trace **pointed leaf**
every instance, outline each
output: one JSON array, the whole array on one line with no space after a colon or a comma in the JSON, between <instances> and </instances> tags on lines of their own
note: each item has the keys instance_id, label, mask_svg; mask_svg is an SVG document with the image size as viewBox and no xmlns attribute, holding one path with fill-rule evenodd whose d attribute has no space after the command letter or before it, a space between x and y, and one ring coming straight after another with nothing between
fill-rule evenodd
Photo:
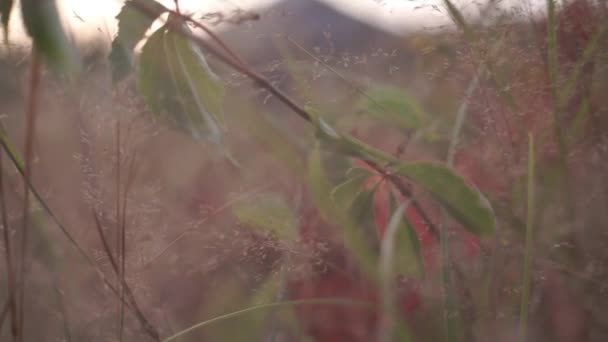
<instances>
[{"instance_id":1,"label":"pointed leaf","mask_svg":"<svg viewBox=\"0 0 608 342\"><path fill-rule=\"evenodd\" d=\"M173 80L168 65L167 56L165 52L165 29L161 28L152 34L146 42L143 48L139 59L137 84L138 90L145 99L152 112L159 115L164 111L174 106L178 106L173 85ZM165 85L166 89L159 89L161 85Z\"/></svg>"},{"instance_id":2,"label":"pointed leaf","mask_svg":"<svg viewBox=\"0 0 608 342\"><path fill-rule=\"evenodd\" d=\"M323 215L327 218L331 218L335 207L334 203L330 200L329 191L332 187L329 181L322 163L321 152L319 144L317 143L311 152L308 158L307 175L308 186L313 200Z\"/></svg>"},{"instance_id":3,"label":"pointed leaf","mask_svg":"<svg viewBox=\"0 0 608 342\"><path fill-rule=\"evenodd\" d=\"M469 231L479 236L492 235L495 231L495 217L492 208L487 200L480 191L473 186L467 183L464 179L449 168L441 164L429 162L402 163L395 173L408 178L425 189L438 201Z\"/></svg>"},{"instance_id":4,"label":"pointed leaf","mask_svg":"<svg viewBox=\"0 0 608 342\"><path fill-rule=\"evenodd\" d=\"M181 74L185 82L188 86L198 110L204 112L218 123L223 126L224 122L222 103L225 90L220 78L212 71L199 47L181 35L177 33L170 32L169 36L173 42L172 48L174 49L176 58L177 65L181 70Z\"/></svg>"},{"instance_id":5,"label":"pointed leaf","mask_svg":"<svg viewBox=\"0 0 608 342\"><path fill-rule=\"evenodd\" d=\"M490 204L476 187L468 183L451 169L442 164L426 162L405 163L350 136L343 136L331 146L333 151L337 145L344 154L381 164L396 165L396 174L407 177L430 192L466 229L479 236L493 234L495 230L495 216Z\"/></svg>"},{"instance_id":6,"label":"pointed leaf","mask_svg":"<svg viewBox=\"0 0 608 342\"><path fill-rule=\"evenodd\" d=\"M446 7L451 18L458 27L462 30L466 37L470 40L474 38L474 33L471 29L460 10L456 7L452 1L448 0L444 0L444 4Z\"/></svg>"},{"instance_id":7,"label":"pointed leaf","mask_svg":"<svg viewBox=\"0 0 608 342\"><path fill-rule=\"evenodd\" d=\"M146 32L157 18L167 9L153 0L128 0L116 17L118 21L118 33L112 43L112 47L109 59L111 65L113 82L117 82L121 80L131 71L133 62L133 51L138 42L142 40ZM138 2L150 9L155 14L152 16L147 13L143 13L135 7L134 2Z\"/></svg>"},{"instance_id":8,"label":"pointed leaf","mask_svg":"<svg viewBox=\"0 0 608 342\"><path fill-rule=\"evenodd\" d=\"M408 275L421 275L424 273L423 262L419 238L405 211L406 207L400 210L401 207L393 195L391 197L391 211L393 214L392 220L395 215L399 214L398 227L395 238L395 256L394 258L397 273Z\"/></svg>"},{"instance_id":9,"label":"pointed leaf","mask_svg":"<svg viewBox=\"0 0 608 342\"><path fill-rule=\"evenodd\" d=\"M351 229L356 231L351 232L356 240L365 244L360 248L364 248L367 250L378 251L379 249L379 241L377 235L375 223L374 202L374 195L377 187L375 187L371 190L366 190L357 195L352 202L352 204L347 211L354 224ZM363 253L366 251L362 250L357 253Z\"/></svg>"},{"instance_id":10,"label":"pointed leaf","mask_svg":"<svg viewBox=\"0 0 608 342\"><path fill-rule=\"evenodd\" d=\"M138 73L138 87L153 112L175 128L184 131L194 138L200 140L207 139L219 144L221 140L221 132L219 123L223 122L222 109L222 101L224 89L219 79L210 69L198 48L177 33L172 32L165 26L154 33L148 40L144 46L140 57Z\"/></svg>"},{"instance_id":11,"label":"pointed leaf","mask_svg":"<svg viewBox=\"0 0 608 342\"><path fill-rule=\"evenodd\" d=\"M349 178L347 180L332 189L331 193L331 197L334 203L339 207L345 209L351 206L355 198L364 190L363 187L369 175L363 174L359 174Z\"/></svg>"},{"instance_id":12,"label":"pointed leaf","mask_svg":"<svg viewBox=\"0 0 608 342\"><path fill-rule=\"evenodd\" d=\"M357 214L357 209L352 208L369 209L364 212L369 214L370 220L373 223L372 201L373 193L369 191L369 195L364 195L358 196L357 203L354 203L347 211L339 207L331 200L330 191L333 187L329 181L323 165L319 143L316 143L308 158L308 167L307 178L309 190L314 202L319 210L326 219L335 224L340 228L344 238L344 242L349 249L359 261L364 271L373 276L376 271L376 257L370 248L369 234L365 232L363 226L360 222L364 220L366 214ZM373 240L378 242L374 235Z\"/></svg>"},{"instance_id":13,"label":"pointed leaf","mask_svg":"<svg viewBox=\"0 0 608 342\"><path fill-rule=\"evenodd\" d=\"M57 71L65 72L77 70L80 62L76 50L68 38L62 25L56 5L55 0L21 0L21 8L24 25L29 36L33 39L33 43L36 49L43 57L45 61L49 66Z\"/></svg>"}]
</instances>

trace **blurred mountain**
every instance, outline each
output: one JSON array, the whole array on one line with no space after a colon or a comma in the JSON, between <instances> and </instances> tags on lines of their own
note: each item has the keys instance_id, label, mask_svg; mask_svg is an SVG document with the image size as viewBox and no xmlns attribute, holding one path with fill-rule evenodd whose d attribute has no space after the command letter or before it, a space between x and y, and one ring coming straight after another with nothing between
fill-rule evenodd
<instances>
[{"instance_id":1,"label":"blurred mountain","mask_svg":"<svg viewBox=\"0 0 608 342\"><path fill-rule=\"evenodd\" d=\"M266 62L273 57L278 58L280 54L277 48L277 44L281 44L299 56L303 56L302 51L289 41L287 37L316 55L351 56L375 53L379 49L386 50L390 53L403 42L403 38L366 23L354 19L326 4L316 0L285 0L256 11L259 16L258 20L245 22L230 28L221 34L222 38L248 61L254 65L258 65ZM407 53L400 51L402 55Z\"/></svg>"}]
</instances>

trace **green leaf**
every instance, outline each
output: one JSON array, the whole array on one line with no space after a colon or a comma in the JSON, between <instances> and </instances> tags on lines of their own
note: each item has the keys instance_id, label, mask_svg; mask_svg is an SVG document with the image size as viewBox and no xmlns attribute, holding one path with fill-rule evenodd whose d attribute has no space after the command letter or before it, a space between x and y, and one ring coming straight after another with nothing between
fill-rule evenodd
<instances>
[{"instance_id":1,"label":"green leaf","mask_svg":"<svg viewBox=\"0 0 608 342\"><path fill-rule=\"evenodd\" d=\"M474 33L469 26L463 15L460 11L454 4L454 3L449 0L444 0L444 4L446 7L450 16L456 25L462 30L466 37L470 40L474 38Z\"/></svg>"},{"instance_id":2,"label":"green leaf","mask_svg":"<svg viewBox=\"0 0 608 342\"><path fill-rule=\"evenodd\" d=\"M153 34L143 47L139 62L138 77L138 88L153 112L172 126L185 132L195 139L202 140L211 140L219 145L221 141L221 130L220 126L223 122L223 115L222 104L224 93L224 88L219 79L211 70L198 47L176 32L172 32L168 27L164 26Z\"/></svg>"},{"instance_id":3,"label":"green leaf","mask_svg":"<svg viewBox=\"0 0 608 342\"><path fill-rule=\"evenodd\" d=\"M112 78L115 83L121 80L131 71L133 62L133 51L138 42L142 40L146 32L157 18L168 9L155 1L151 0L128 0L116 17L118 21L118 33L113 41L109 59L112 71ZM135 7L134 2L139 3L150 8L154 15L145 14Z\"/></svg>"},{"instance_id":4,"label":"green leaf","mask_svg":"<svg viewBox=\"0 0 608 342\"><path fill-rule=\"evenodd\" d=\"M369 191L357 197L350 208L344 208L337 205L331 198L330 191L333 187L327 176L323 165L319 143L317 143L309 155L308 164L307 176L308 185L313 201L325 219L337 225L343 235L344 242L349 249L358 260L364 271L371 276L375 276L376 272L376 256L371 249L370 243L377 242L377 238L374 236L370 242L370 235L374 233L374 229L367 229L364 222L373 222L373 209L372 204L373 196L373 192ZM358 210L362 211L360 214Z\"/></svg>"},{"instance_id":5,"label":"green leaf","mask_svg":"<svg viewBox=\"0 0 608 342\"><path fill-rule=\"evenodd\" d=\"M494 214L489 203L480 191L473 186L468 184L464 179L449 168L441 164L429 162L402 163L398 168L395 173L406 177L424 188L438 201L469 231L479 236L484 236L494 234L496 225Z\"/></svg>"},{"instance_id":6,"label":"green leaf","mask_svg":"<svg viewBox=\"0 0 608 342\"><path fill-rule=\"evenodd\" d=\"M160 115L165 110L177 105L175 92L173 83L173 79L168 68L167 54L165 52L165 39L166 29L163 27L150 36L143 47L139 60L137 84L138 90L145 99L148 105L153 112ZM159 89L162 85L166 86L166 89Z\"/></svg>"},{"instance_id":7,"label":"green leaf","mask_svg":"<svg viewBox=\"0 0 608 342\"><path fill-rule=\"evenodd\" d=\"M389 87L378 87L368 92L367 96L362 97L357 106L358 110L366 112L390 126L405 130L410 130L422 128L426 116L424 111L418 102L412 97L408 95L404 89Z\"/></svg>"},{"instance_id":8,"label":"green leaf","mask_svg":"<svg viewBox=\"0 0 608 342\"><path fill-rule=\"evenodd\" d=\"M468 184L464 179L449 168L442 164L426 162L405 163L350 136L342 136L329 144L329 148L334 151L338 150L342 153L351 156L374 162L379 165L394 165L397 169L395 173L407 177L430 192L466 229L480 236L493 234L495 230L495 216L489 202L472 184Z\"/></svg>"},{"instance_id":9,"label":"green leaf","mask_svg":"<svg viewBox=\"0 0 608 342\"><path fill-rule=\"evenodd\" d=\"M317 143L311 152L308 159L307 175L308 186L314 202L323 215L328 219L333 216L332 212L335 211L335 206L330 197L328 189L332 189L332 185L329 181L322 163L321 152L319 144Z\"/></svg>"},{"instance_id":10,"label":"green leaf","mask_svg":"<svg viewBox=\"0 0 608 342\"><path fill-rule=\"evenodd\" d=\"M419 238L410 221L405 213L406 207L401 207L395 197L391 193L391 211L393 215L389 224L393 223L398 225L394 243L395 249L394 261L396 271L400 274L411 275L421 275L424 273L423 260L421 253L421 248Z\"/></svg>"},{"instance_id":11,"label":"green leaf","mask_svg":"<svg viewBox=\"0 0 608 342\"><path fill-rule=\"evenodd\" d=\"M224 87L219 77L212 71L199 47L178 33L169 32L168 38L172 41L171 49L173 48L175 58L173 68L178 72L174 73L179 77L178 82L182 82L189 90L198 111L206 113L203 117L207 119L208 115L210 120L223 126L225 124L223 114L223 99L225 92ZM193 116L197 118L200 123L200 116ZM188 28L185 24L183 28Z\"/></svg>"},{"instance_id":12,"label":"green leaf","mask_svg":"<svg viewBox=\"0 0 608 342\"><path fill-rule=\"evenodd\" d=\"M347 211L349 217L352 221L352 225L349 226L349 230L346 237L352 240L351 248L357 248L356 252L363 255L369 250L376 252L379 251L379 242L375 223L374 202L374 196L377 186L370 190L364 190L354 198L351 205Z\"/></svg>"},{"instance_id":13,"label":"green leaf","mask_svg":"<svg viewBox=\"0 0 608 342\"><path fill-rule=\"evenodd\" d=\"M357 172L359 173L350 177L342 183L333 188L330 195L334 203L339 207L345 209L351 206L355 198L364 190L363 186L369 175L361 172Z\"/></svg>"},{"instance_id":14,"label":"green leaf","mask_svg":"<svg viewBox=\"0 0 608 342\"><path fill-rule=\"evenodd\" d=\"M8 40L9 29L9 25L10 17L13 6L13 0L0 0L0 21L2 25L3 29L4 38L5 42Z\"/></svg>"},{"instance_id":15,"label":"green leaf","mask_svg":"<svg viewBox=\"0 0 608 342\"><path fill-rule=\"evenodd\" d=\"M75 71L79 66L80 62L76 50L68 38L61 23L56 5L54 0L22 0L21 3L22 16L24 25L28 34L33 40L34 47L52 69L63 72Z\"/></svg>"},{"instance_id":16,"label":"green leaf","mask_svg":"<svg viewBox=\"0 0 608 342\"><path fill-rule=\"evenodd\" d=\"M291 240L295 237L297 229L298 220L291 208L286 205L284 199L275 194L259 194L259 195L236 202L232 208L233 213L239 222L256 229L275 234L277 237Z\"/></svg>"}]
</instances>

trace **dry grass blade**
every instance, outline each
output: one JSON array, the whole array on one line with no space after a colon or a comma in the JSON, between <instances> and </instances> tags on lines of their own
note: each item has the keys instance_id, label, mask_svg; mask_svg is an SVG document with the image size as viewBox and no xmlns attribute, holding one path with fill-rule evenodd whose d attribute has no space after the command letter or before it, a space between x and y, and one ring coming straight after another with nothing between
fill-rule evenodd
<instances>
[{"instance_id":1,"label":"dry grass blade","mask_svg":"<svg viewBox=\"0 0 608 342\"><path fill-rule=\"evenodd\" d=\"M3 238L5 253L5 257L7 277L7 286L8 290L7 299L10 311L11 325L10 332L14 340L16 338L17 330L17 316L15 294L15 278L13 258L12 244L9 232L8 216L4 185L4 178L3 153L0 153L0 215L2 226ZM0 324L0 332L1 330L2 324Z\"/></svg>"},{"instance_id":2,"label":"dry grass blade","mask_svg":"<svg viewBox=\"0 0 608 342\"><path fill-rule=\"evenodd\" d=\"M160 340L159 334L153 326L149 322L139 307L135 298L130 288L126 282L125 279L120 277L120 267L110 248L110 246L104 234L98 217L96 213L93 213L96 229L100 237L104 250L117 277L121 283L120 285L124 292L125 296L123 296L119 290L113 287L115 293L124 305L131 309L131 310L146 332L155 340Z\"/></svg>"},{"instance_id":3,"label":"dry grass blade","mask_svg":"<svg viewBox=\"0 0 608 342\"><path fill-rule=\"evenodd\" d=\"M352 299L332 298L318 298L314 299L288 301L263 304L253 306L240 310L203 321L179 332L163 340L163 342L167 342L175 340L193 331L218 322L237 317L260 310L281 307L285 307L301 305L319 305L324 304L368 307L373 310L371 303L353 300Z\"/></svg>"},{"instance_id":4,"label":"dry grass blade","mask_svg":"<svg viewBox=\"0 0 608 342\"><path fill-rule=\"evenodd\" d=\"M27 184L29 189L43 209L48 214L51 219L58 227L71 244L75 247L80 255L84 258L88 265L94 269L104 284L111 290L114 295L119 296L119 291L107 278L103 272L92 258L86 253L85 249L81 246L55 213L30 181L28 181ZM23 163L20 159L5 133L3 127L0 126L0 143L8 155L18 172L23 176L24 172L24 168ZM144 325L144 330L155 340L160 340L159 335L154 327L148 323ZM131 311L135 311L130 303L125 303ZM138 316L136 312L133 313Z\"/></svg>"},{"instance_id":5,"label":"dry grass blade","mask_svg":"<svg viewBox=\"0 0 608 342\"><path fill-rule=\"evenodd\" d=\"M229 200L224 204L214 210L201 220L201 224L206 222L213 217L219 214L230 207L237 202L254 196L262 191L266 190L271 187L270 183L269 185L265 185L247 192L233 199ZM177 244L181 240L189 233L193 232L197 230L197 228L187 228L179 233L176 237L167 244L162 250L145 262L145 264L137 271L140 272L146 270L150 266L158 259L162 256L173 246Z\"/></svg>"}]
</instances>

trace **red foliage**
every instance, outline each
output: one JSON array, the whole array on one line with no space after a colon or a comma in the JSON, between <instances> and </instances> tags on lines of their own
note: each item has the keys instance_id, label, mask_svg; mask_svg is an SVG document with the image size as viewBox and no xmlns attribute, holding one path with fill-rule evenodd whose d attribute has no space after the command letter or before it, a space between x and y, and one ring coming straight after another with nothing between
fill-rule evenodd
<instances>
[{"instance_id":1,"label":"red foliage","mask_svg":"<svg viewBox=\"0 0 608 342\"><path fill-rule=\"evenodd\" d=\"M505 120L495 120L495 139L501 140L497 132L508 132L509 146L504 138L498 150L490 150L489 137L481 137L457 152L454 165L456 170L486 193L490 193L495 197L509 196L515 180L522 173L508 169L513 163L525 159L526 133L514 132ZM375 339L378 322L378 310L327 305L299 306L297 313L308 334L317 341L370 341ZM353 262L349 262L346 249L334 248L334 254L327 259L337 267L302 280L293 281L290 285L290 296L295 299L330 297L352 298L377 303L378 291L358 273ZM582 52L598 27L598 16L588 0L575 0L566 3L557 15L559 58L560 68L568 69L581 58ZM556 272L550 271L549 278L543 291L544 295L543 309L549 310L547 315L559 341L578 341L584 334L584 313L573 299L573 295ZM547 88L537 89L531 83L513 91L519 100L526 105L520 117L537 137L542 135L552 123L550 115L551 101ZM363 185L368 189L376 187L373 204L377 237L381 240L391 216L391 201L392 185L360 161L354 161L357 167L366 168L373 173ZM431 232L417 210L410 205L404 213L418 235L426 273L438 271L437 236ZM411 281L409 286L398 294L402 312L407 315L425 310L422 298L416 287L415 281ZM480 243L478 238L461 227L451 227L456 236L454 240L464 245L463 259L474 260L480 256ZM580 86L565 110L571 113L577 109L589 82L586 76L592 74L593 64L584 65ZM549 141L539 153L538 160L542 164L556 162L556 148ZM540 37L546 37L546 21L540 24ZM439 212L435 209L430 218L435 222L439 222ZM310 237L315 229L309 226L303 236ZM543 40L540 45L546 58L546 44ZM501 113L505 118L510 113Z\"/></svg>"},{"instance_id":2,"label":"red foliage","mask_svg":"<svg viewBox=\"0 0 608 342\"><path fill-rule=\"evenodd\" d=\"M288 287L290 299L306 299L335 297L352 299L369 303L372 307L363 307L326 304L299 306L296 311L302 325L308 335L316 341L370 341L374 340L379 317L378 306L379 301L377 289L355 270L350 272L352 264L346 257L346 251L334 246L333 255L329 256L332 267L308 278L292 280ZM421 299L413 284L400 289L398 294L400 309L407 317L421 309L422 305ZM336 250L340 255L336 255Z\"/></svg>"},{"instance_id":3,"label":"red foliage","mask_svg":"<svg viewBox=\"0 0 608 342\"><path fill-rule=\"evenodd\" d=\"M362 308L322 304L316 305L301 306L296 309L298 316L308 335L316 341L373 341L377 332L379 315L377 305L379 301L377 289L360 274L354 261L350 259L348 252L342 247L334 245L325 257L330 267L307 278L291 280L289 287L289 296L293 299L306 299L332 297L349 298L371 303L375 308ZM374 196L373 208L378 239L382 238L391 215L390 198L392 187L382 176L370 170L372 174L363 185L367 188L377 187ZM418 212L413 206L409 206L404 214L412 225L420 242L422 255L427 272L435 272L439 265L437 255L437 237L433 235ZM420 293L417 288L420 284L414 279L400 279L401 286L398 290L398 299L401 312L407 317L424 312L424 307ZM477 238L462 229L458 229L456 234L464 240L466 248L466 256L472 258L479 256L479 244ZM301 232L303 240L310 241L322 235L315 231L320 229L306 224ZM363 163L355 161L357 167L366 167ZM433 220L438 220L438 213L434 214ZM316 224L322 224L320 219Z\"/></svg>"}]
</instances>

